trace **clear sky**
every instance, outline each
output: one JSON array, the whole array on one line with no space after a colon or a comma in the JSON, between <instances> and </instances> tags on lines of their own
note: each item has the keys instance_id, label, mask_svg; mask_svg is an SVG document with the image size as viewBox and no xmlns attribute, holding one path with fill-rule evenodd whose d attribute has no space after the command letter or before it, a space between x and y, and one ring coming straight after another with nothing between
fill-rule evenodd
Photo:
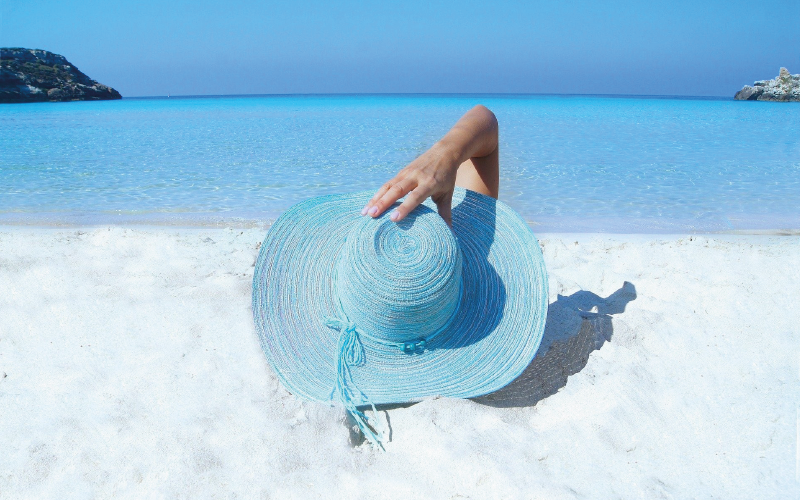
<instances>
[{"instance_id":1,"label":"clear sky","mask_svg":"<svg viewBox=\"0 0 800 500\"><path fill-rule=\"evenodd\" d=\"M371 2L345 0L323 1L154 1L0 0L0 46L39 48L62 54L91 77L117 89L125 96L276 93L449 93L453 92L690 95L732 96L743 84L776 76L780 65L800 74L800 0L778 0L766 3L753 0L585 1L580 0L447 2L410 0Z\"/></svg>"}]
</instances>

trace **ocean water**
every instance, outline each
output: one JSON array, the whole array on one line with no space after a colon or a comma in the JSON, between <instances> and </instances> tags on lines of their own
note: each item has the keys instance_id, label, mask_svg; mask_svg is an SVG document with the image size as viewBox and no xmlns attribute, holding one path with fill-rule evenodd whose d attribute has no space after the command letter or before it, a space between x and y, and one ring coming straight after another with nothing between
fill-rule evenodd
<instances>
[{"instance_id":1,"label":"ocean water","mask_svg":"<svg viewBox=\"0 0 800 500\"><path fill-rule=\"evenodd\" d=\"M700 232L800 228L800 105L791 103L740 102L729 100L567 96L366 96L285 96L146 99L124 99L120 101L0 105L0 223L25 224L260 224L275 218L289 206L313 195L375 189L435 142L469 108L480 102L494 111L500 123L501 198L540 231L655 232Z\"/></svg>"}]
</instances>

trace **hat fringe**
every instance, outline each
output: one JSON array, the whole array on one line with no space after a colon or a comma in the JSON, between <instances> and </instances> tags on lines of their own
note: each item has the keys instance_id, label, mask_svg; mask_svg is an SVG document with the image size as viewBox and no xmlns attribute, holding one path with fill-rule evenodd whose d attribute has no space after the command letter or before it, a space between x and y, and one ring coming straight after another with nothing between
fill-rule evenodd
<instances>
[{"instance_id":1,"label":"hat fringe","mask_svg":"<svg viewBox=\"0 0 800 500\"><path fill-rule=\"evenodd\" d=\"M355 385L350 370L350 366L362 366L365 361L364 347L359 338L359 331L354 323L345 316L346 319L326 317L325 322L326 326L340 331L338 342L337 367L337 381L329 396L332 400L335 393L355 422L366 439L376 448L384 450L385 434L385 428L381 425L380 431L376 432L378 428L375 421L379 421L378 414L375 406L369 398ZM367 415L358 409L355 402L356 397L362 405L369 404L372 409L374 418L370 419Z\"/></svg>"}]
</instances>

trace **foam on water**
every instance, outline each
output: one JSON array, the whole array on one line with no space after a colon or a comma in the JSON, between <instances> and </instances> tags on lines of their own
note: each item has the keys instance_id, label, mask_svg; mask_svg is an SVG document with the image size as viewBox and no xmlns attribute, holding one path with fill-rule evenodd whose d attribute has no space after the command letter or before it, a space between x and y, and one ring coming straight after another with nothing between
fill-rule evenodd
<instances>
[{"instance_id":1,"label":"foam on water","mask_svg":"<svg viewBox=\"0 0 800 500\"><path fill-rule=\"evenodd\" d=\"M501 128L501 197L540 230L571 231L665 232L800 228L800 105L718 100L540 96L268 96L177 99L125 99L121 101L3 105L0 109L0 223L64 224L101 223L257 224L272 219L294 203L315 195L375 189L437 140L469 107L482 102L497 114Z\"/></svg>"}]
</instances>

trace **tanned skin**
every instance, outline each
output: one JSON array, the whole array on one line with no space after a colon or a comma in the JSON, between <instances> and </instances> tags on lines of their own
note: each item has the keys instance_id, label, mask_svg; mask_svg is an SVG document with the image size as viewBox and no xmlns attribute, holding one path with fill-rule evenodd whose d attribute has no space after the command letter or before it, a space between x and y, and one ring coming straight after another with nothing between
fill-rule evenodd
<instances>
[{"instance_id":1,"label":"tanned skin","mask_svg":"<svg viewBox=\"0 0 800 500\"><path fill-rule=\"evenodd\" d=\"M362 215L378 217L402 197L407 197L390 215L391 220L399 221L430 196L435 203L439 214L448 224L452 225L451 206L454 187L458 186L496 198L499 189L498 123L494 114L486 107L479 104L464 114L446 135L424 153L405 167L393 178L384 184L362 210Z\"/></svg>"}]
</instances>

